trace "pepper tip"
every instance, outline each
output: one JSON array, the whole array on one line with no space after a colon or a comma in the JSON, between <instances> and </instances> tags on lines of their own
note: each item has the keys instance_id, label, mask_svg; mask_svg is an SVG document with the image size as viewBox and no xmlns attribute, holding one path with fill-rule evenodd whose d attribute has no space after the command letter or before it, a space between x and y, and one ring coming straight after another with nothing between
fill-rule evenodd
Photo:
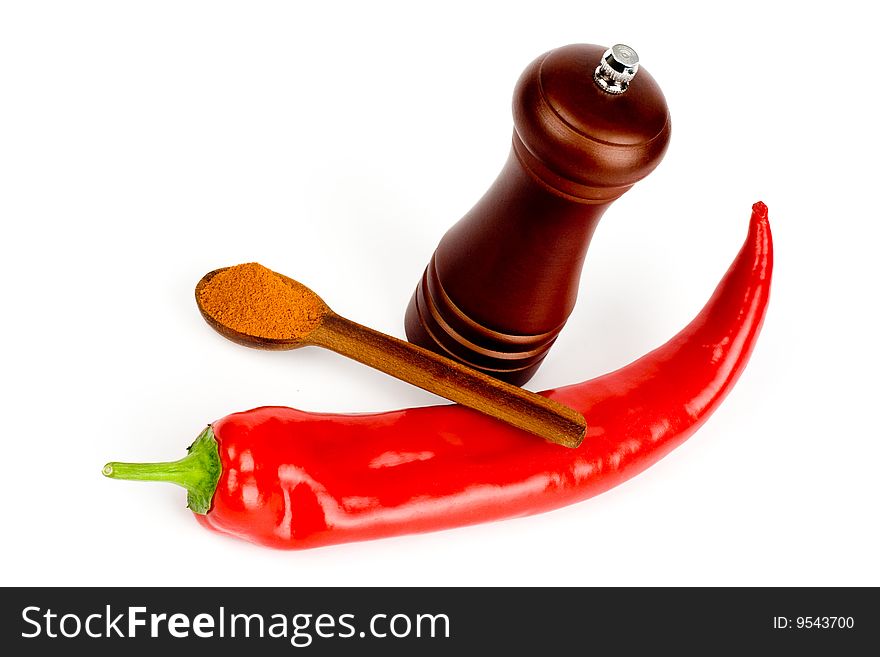
<instances>
[{"instance_id":1,"label":"pepper tip","mask_svg":"<svg viewBox=\"0 0 880 657\"><path fill-rule=\"evenodd\" d=\"M765 203L761 201L758 201L752 205L752 211L757 219L766 220L768 217L768 209Z\"/></svg>"}]
</instances>

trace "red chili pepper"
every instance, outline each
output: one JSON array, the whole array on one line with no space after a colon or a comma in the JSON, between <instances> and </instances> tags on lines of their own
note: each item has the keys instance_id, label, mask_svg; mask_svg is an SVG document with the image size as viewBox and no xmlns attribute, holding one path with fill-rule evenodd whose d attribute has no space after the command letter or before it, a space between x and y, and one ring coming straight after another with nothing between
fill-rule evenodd
<instances>
[{"instance_id":1,"label":"red chili pepper","mask_svg":"<svg viewBox=\"0 0 880 657\"><path fill-rule=\"evenodd\" d=\"M542 393L582 412L588 420L588 433L580 448L570 449L541 441L524 432L460 406L439 406L365 415L313 414L289 408L265 407L225 417L206 429L182 460L172 464L108 464L103 472L110 477L172 481L188 488L190 506L203 526L275 548L300 548L434 530L545 511L594 496L643 471L689 437L721 402L744 368L762 324L769 295L772 266L772 243L765 204L755 203L746 243L706 306L688 326L666 344L629 365L597 379Z\"/></svg>"}]
</instances>

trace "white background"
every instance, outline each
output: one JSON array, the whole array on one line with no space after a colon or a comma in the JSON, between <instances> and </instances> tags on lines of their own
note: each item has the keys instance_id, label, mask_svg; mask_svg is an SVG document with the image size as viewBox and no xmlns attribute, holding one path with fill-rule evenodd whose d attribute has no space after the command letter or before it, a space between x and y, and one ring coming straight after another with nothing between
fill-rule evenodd
<instances>
[{"instance_id":1,"label":"white background","mask_svg":"<svg viewBox=\"0 0 880 657\"><path fill-rule=\"evenodd\" d=\"M231 2L7 2L0 9L0 238L2 378L2 558L2 584L545 585L880 585L877 262L878 258L876 67L869 52L876 26L856 3L695 5L631 1L623 8L583 1L480 4ZM528 387L537 390L584 380L627 363L671 337L700 309L743 241L752 201L768 203L777 250L774 289L765 328L748 369L723 406L690 441L643 474L601 497L545 515L437 533L297 552L275 552L205 531L184 507L186 494L173 486L108 481L99 474L104 461L177 459L207 421L263 404L285 404L316 411L360 412L439 403L431 395L317 348L279 354L246 350L216 336L197 313L191 290L204 272L253 259L305 282L342 315L401 337L403 309L440 236L485 192L509 153L511 91L523 67L546 50L573 42L630 43L664 90L673 116L672 146L660 167L608 210L592 242L577 308L547 361Z\"/></svg>"}]
</instances>

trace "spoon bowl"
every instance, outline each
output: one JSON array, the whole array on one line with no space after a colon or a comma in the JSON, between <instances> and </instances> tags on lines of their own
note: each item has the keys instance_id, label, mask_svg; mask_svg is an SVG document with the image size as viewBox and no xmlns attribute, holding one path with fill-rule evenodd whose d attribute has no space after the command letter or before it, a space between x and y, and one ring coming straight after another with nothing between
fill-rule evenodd
<instances>
[{"instance_id":1,"label":"spoon bowl","mask_svg":"<svg viewBox=\"0 0 880 657\"><path fill-rule=\"evenodd\" d=\"M264 350L281 351L290 350L316 343L308 341L310 336L321 324L320 319L315 329L304 336L293 336L289 338L272 338L241 332L225 324L216 318L208 311L203 302L203 291L216 275L231 268L224 267L212 271L204 275L196 285L195 292L196 301L200 312L207 323L217 332L231 341L244 346ZM320 308L320 317L333 312L322 299L310 289L297 281L275 271L274 273L289 285L293 285L312 296L314 303Z\"/></svg>"}]
</instances>

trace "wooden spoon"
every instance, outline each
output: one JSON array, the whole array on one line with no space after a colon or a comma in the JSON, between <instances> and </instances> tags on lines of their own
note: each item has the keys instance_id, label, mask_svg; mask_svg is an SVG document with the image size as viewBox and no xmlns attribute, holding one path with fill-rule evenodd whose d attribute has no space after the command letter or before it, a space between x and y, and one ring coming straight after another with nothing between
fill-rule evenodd
<instances>
[{"instance_id":1,"label":"wooden spoon","mask_svg":"<svg viewBox=\"0 0 880 657\"><path fill-rule=\"evenodd\" d=\"M226 338L248 347L271 350L288 350L308 345L324 347L450 400L479 411L558 444L568 447L577 447L583 440L586 429L585 419L580 413L555 401L498 380L420 347L363 326L336 314L312 291L293 279L277 274L285 282L296 287L301 294L314 295L309 301L319 308L320 319L307 334L287 339L267 338L240 332L229 327L210 314L202 304L200 292L214 276L228 268L222 268L206 274L196 286L196 300L202 315L209 325Z\"/></svg>"}]
</instances>

